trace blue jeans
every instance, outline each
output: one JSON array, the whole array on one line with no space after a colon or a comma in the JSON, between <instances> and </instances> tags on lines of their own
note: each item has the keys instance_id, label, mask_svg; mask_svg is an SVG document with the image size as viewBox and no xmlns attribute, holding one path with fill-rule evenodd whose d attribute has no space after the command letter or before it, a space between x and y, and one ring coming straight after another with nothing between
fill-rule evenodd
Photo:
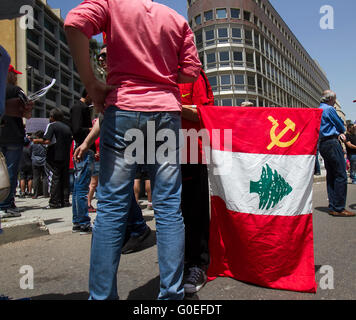
<instances>
[{"instance_id":1,"label":"blue jeans","mask_svg":"<svg viewBox=\"0 0 356 320\"><path fill-rule=\"evenodd\" d=\"M130 163L125 156L125 149L133 143L124 139L125 133L130 129L138 129L143 135L145 142L151 142L152 138L147 132L147 122L152 121L155 125L155 134L161 129L171 129L175 134L177 141L181 124L180 113L172 112L142 112L124 111L114 107L109 107L105 113L103 122L101 126L100 147L100 169L98 195L97 217L93 228L89 280L89 287L90 299L117 299L117 272L120 260L121 251L128 219L128 215L134 194L132 193L137 163ZM165 161L147 165L150 175L152 187L152 196L155 212L159 270L160 270L160 291L158 299L166 300L170 299L177 300L184 299L184 290L182 284L184 261L184 225L180 207L181 193L181 171L179 161L179 144L177 142L174 152L175 161ZM164 142L156 142L153 149L153 154ZM145 152L146 156L153 156L149 152Z\"/></svg>"},{"instance_id":2,"label":"blue jeans","mask_svg":"<svg viewBox=\"0 0 356 320\"><path fill-rule=\"evenodd\" d=\"M127 231L127 237L137 237L143 234L145 231L147 227L146 221L144 220L141 209L137 203L136 199L133 192L132 196L131 205L129 211L127 228L126 233Z\"/></svg>"},{"instance_id":3,"label":"blue jeans","mask_svg":"<svg viewBox=\"0 0 356 320\"><path fill-rule=\"evenodd\" d=\"M350 166L350 178L352 179L352 183L355 184L356 184L356 154L352 155L349 156Z\"/></svg>"},{"instance_id":4,"label":"blue jeans","mask_svg":"<svg viewBox=\"0 0 356 320\"><path fill-rule=\"evenodd\" d=\"M338 140L336 139L331 139L320 143L319 151L322 157L323 157L327 174L326 178L327 182L327 189L329 201L329 209L333 211L340 212L345 209L347 193L347 184L346 163L343 150Z\"/></svg>"},{"instance_id":5,"label":"blue jeans","mask_svg":"<svg viewBox=\"0 0 356 320\"><path fill-rule=\"evenodd\" d=\"M316 173L320 174L321 172L320 164L319 161L318 157L319 153L319 150L317 150L315 161L315 163L314 174L318 174Z\"/></svg>"},{"instance_id":6,"label":"blue jeans","mask_svg":"<svg viewBox=\"0 0 356 320\"><path fill-rule=\"evenodd\" d=\"M90 150L85 154L84 154L81 162L74 162L74 186L72 196L72 206L73 220L73 224L84 225L89 224L91 219L88 214L88 202L87 197L89 190L89 186L93 169L94 163L94 154L92 150Z\"/></svg>"},{"instance_id":7,"label":"blue jeans","mask_svg":"<svg viewBox=\"0 0 356 320\"><path fill-rule=\"evenodd\" d=\"M70 193L72 193L74 189L74 169L70 169L69 172L69 187Z\"/></svg>"},{"instance_id":8,"label":"blue jeans","mask_svg":"<svg viewBox=\"0 0 356 320\"><path fill-rule=\"evenodd\" d=\"M6 160L9 175L10 183L10 188L11 186L10 192L8 196L4 201L0 203L0 209L7 209L15 206L14 196L15 196L17 184L18 176L19 165L21 160L22 155L23 145L13 144L15 145L4 145L0 146L0 151L3 153Z\"/></svg>"}]
</instances>

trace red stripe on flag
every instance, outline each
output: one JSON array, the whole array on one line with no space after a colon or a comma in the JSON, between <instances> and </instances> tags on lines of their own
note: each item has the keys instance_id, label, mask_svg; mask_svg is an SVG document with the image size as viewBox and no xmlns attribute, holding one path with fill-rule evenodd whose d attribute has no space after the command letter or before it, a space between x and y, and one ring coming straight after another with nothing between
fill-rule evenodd
<instances>
[{"instance_id":1,"label":"red stripe on flag","mask_svg":"<svg viewBox=\"0 0 356 320\"><path fill-rule=\"evenodd\" d=\"M312 214L296 216L273 216L248 214L229 211L221 198L213 196L211 200L210 249L211 260L208 272L208 280L213 280L219 276L224 276L270 288L315 293L317 288L315 277L313 239Z\"/></svg>"},{"instance_id":2,"label":"red stripe on flag","mask_svg":"<svg viewBox=\"0 0 356 320\"><path fill-rule=\"evenodd\" d=\"M321 109L280 108L232 107L205 106L202 108L198 108L202 126L208 129L211 138L212 136L212 129L232 130L232 141L224 141L224 135L222 130L220 134L220 146L214 148L226 151L249 153L264 154L299 155L315 155L320 126L322 111Z\"/></svg>"}]
</instances>

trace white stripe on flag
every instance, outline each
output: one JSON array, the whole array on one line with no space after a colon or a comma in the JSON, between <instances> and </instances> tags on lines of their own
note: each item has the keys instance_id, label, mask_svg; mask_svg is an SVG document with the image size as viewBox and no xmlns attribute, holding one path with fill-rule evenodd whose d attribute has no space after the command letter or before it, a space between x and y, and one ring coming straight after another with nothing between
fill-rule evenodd
<instances>
[{"instance_id":1,"label":"white stripe on flag","mask_svg":"<svg viewBox=\"0 0 356 320\"><path fill-rule=\"evenodd\" d=\"M299 155L295 156L283 155L238 153L216 150L212 150L212 161L208 166L211 191L211 196L218 196L225 202L228 209L232 211L260 215L268 215L291 216L306 214L310 214L312 210L313 177L315 161L315 156L311 155ZM266 205L261 207L261 198L259 193L250 192L251 182L256 182L261 181L262 169L268 166L275 174L275 172L290 186L288 194L283 196L272 208L271 201L269 207ZM272 193L278 189L278 186Z\"/></svg>"}]
</instances>

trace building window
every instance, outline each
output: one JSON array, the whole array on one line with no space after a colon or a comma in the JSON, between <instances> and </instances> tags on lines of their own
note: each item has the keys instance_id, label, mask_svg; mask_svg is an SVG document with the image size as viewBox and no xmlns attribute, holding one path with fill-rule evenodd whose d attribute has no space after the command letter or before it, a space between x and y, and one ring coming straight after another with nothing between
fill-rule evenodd
<instances>
[{"instance_id":1,"label":"building window","mask_svg":"<svg viewBox=\"0 0 356 320\"><path fill-rule=\"evenodd\" d=\"M60 31L60 39L63 43L67 44L66 36L65 35L63 31Z\"/></svg>"},{"instance_id":2,"label":"building window","mask_svg":"<svg viewBox=\"0 0 356 320\"><path fill-rule=\"evenodd\" d=\"M201 15L197 15L199 16L196 16L194 20L195 20L195 24L198 25L200 25L202 21L201 20Z\"/></svg>"},{"instance_id":3,"label":"building window","mask_svg":"<svg viewBox=\"0 0 356 320\"><path fill-rule=\"evenodd\" d=\"M216 67L216 57L215 53L207 53L207 69L217 68Z\"/></svg>"},{"instance_id":4,"label":"building window","mask_svg":"<svg viewBox=\"0 0 356 320\"><path fill-rule=\"evenodd\" d=\"M256 91L255 78L254 76L248 76L247 78L248 90L251 91Z\"/></svg>"},{"instance_id":5,"label":"building window","mask_svg":"<svg viewBox=\"0 0 356 320\"><path fill-rule=\"evenodd\" d=\"M228 41L228 29L226 28L219 28L218 31L218 42L221 43L227 43Z\"/></svg>"},{"instance_id":6,"label":"building window","mask_svg":"<svg viewBox=\"0 0 356 320\"><path fill-rule=\"evenodd\" d=\"M231 76L229 75L221 75L220 78L220 90L223 91L230 91L232 90L231 81Z\"/></svg>"},{"instance_id":7,"label":"building window","mask_svg":"<svg viewBox=\"0 0 356 320\"><path fill-rule=\"evenodd\" d=\"M80 83L75 81L74 84L74 90L79 93L81 93L82 89L82 87Z\"/></svg>"},{"instance_id":8,"label":"building window","mask_svg":"<svg viewBox=\"0 0 356 320\"><path fill-rule=\"evenodd\" d=\"M45 67L45 74L50 77L52 78L56 78L56 70L47 65Z\"/></svg>"},{"instance_id":9,"label":"building window","mask_svg":"<svg viewBox=\"0 0 356 320\"><path fill-rule=\"evenodd\" d=\"M61 52L60 57L61 62L68 66L69 68L69 60L68 56L64 54Z\"/></svg>"},{"instance_id":10,"label":"building window","mask_svg":"<svg viewBox=\"0 0 356 320\"><path fill-rule=\"evenodd\" d=\"M241 106L241 104L246 100L244 99L238 98L240 99L236 99L237 105L237 106Z\"/></svg>"},{"instance_id":11,"label":"building window","mask_svg":"<svg viewBox=\"0 0 356 320\"><path fill-rule=\"evenodd\" d=\"M259 34L255 32L254 37L254 44L256 49L259 50L260 48L259 38Z\"/></svg>"},{"instance_id":12,"label":"building window","mask_svg":"<svg viewBox=\"0 0 356 320\"><path fill-rule=\"evenodd\" d=\"M207 21L213 20L213 10L209 10L211 11L204 12L204 16L206 22Z\"/></svg>"},{"instance_id":13,"label":"building window","mask_svg":"<svg viewBox=\"0 0 356 320\"><path fill-rule=\"evenodd\" d=\"M44 21L44 25L48 31L49 30L52 33L56 32L55 31L55 27L49 20L45 18Z\"/></svg>"},{"instance_id":14,"label":"building window","mask_svg":"<svg viewBox=\"0 0 356 320\"><path fill-rule=\"evenodd\" d=\"M244 30L245 38L245 42L246 44L251 46L253 45L252 36L252 30L246 29Z\"/></svg>"},{"instance_id":15,"label":"building window","mask_svg":"<svg viewBox=\"0 0 356 320\"><path fill-rule=\"evenodd\" d=\"M262 80L261 76L257 76L257 83L258 93L262 95L263 94L262 85Z\"/></svg>"},{"instance_id":16,"label":"building window","mask_svg":"<svg viewBox=\"0 0 356 320\"><path fill-rule=\"evenodd\" d=\"M249 68L254 68L254 57L253 53L247 52L246 53L246 66Z\"/></svg>"},{"instance_id":17,"label":"building window","mask_svg":"<svg viewBox=\"0 0 356 320\"><path fill-rule=\"evenodd\" d=\"M61 75L61 83L68 87L70 86L70 79L62 74Z\"/></svg>"},{"instance_id":18,"label":"building window","mask_svg":"<svg viewBox=\"0 0 356 320\"><path fill-rule=\"evenodd\" d=\"M206 46L213 45L215 44L214 29L210 29L212 30L206 30L205 32L205 36Z\"/></svg>"},{"instance_id":19,"label":"building window","mask_svg":"<svg viewBox=\"0 0 356 320\"><path fill-rule=\"evenodd\" d=\"M231 17L231 18L238 19L240 19L240 9L232 8L230 9Z\"/></svg>"},{"instance_id":20,"label":"building window","mask_svg":"<svg viewBox=\"0 0 356 320\"><path fill-rule=\"evenodd\" d=\"M211 86L213 91L216 92L217 90L217 77L215 76L210 76L212 77L208 77L208 80Z\"/></svg>"},{"instance_id":21,"label":"building window","mask_svg":"<svg viewBox=\"0 0 356 320\"><path fill-rule=\"evenodd\" d=\"M195 35L196 44L198 49L201 49L203 45L203 40L202 31L200 30L196 32Z\"/></svg>"},{"instance_id":22,"label":"building window","mask_svg":"<svg viewBox=\"0 0 356 320\"><path fill-rule=\"evenodd\" d=\"M243 66L243 55L242 51L234 51L233 54L233 58L234 66L241 67Z\"/></svg>"},{"instance_id":23,"label":"building window","mask_svg":"<svg viewBox=\"0 0 356 320\"><path fill-rule=\"evenodd\" d=\"M53 56L55 56L55 47L50 44L46 41L45 44L45 50Z\"/></svg>"},{"instance_id":24,"label":"building window","mask_svg":"<svg viewBox=\"0 0 356 320\"><path fill-rule=\"evenodd\" d=\"M49 90L47 94L46 93L46 98L54 102L56 102L56 97L57 95L55 91L53 90Z\"/></svg>"},{"instance_id":25,"label":"building window","mask_svg":"<svg viewBox=\"0 0 356 320\"><path fill-rule=\"evenodd\" d=\"M227 10L225 9L216 9L216 13L217 19L223 19L227 18Z\"/></svg>"},{"instance_id":26,"label":"building window","mask_svg":"<svg viewBox=\"0 0 356 320\"><path fill-rule=\"evenodd\" d=\"M70 107L71 99L63 95L61 95L61 105L62 105L69 108Z\"/></svg>"},{"instance_id":27,"label":"building window","mask_svg":"<svg viewBox=\"0 0 356 320\"><path fill-rule=\"evenodd\" d=\"M256 67L257 71L262 72L260 59L260 55L256 53Z\"/></svg>"},{"instance_id":28,"label":"building window","mask_svg":"<svg viewBox=\"0 0 356 320\"><path fill-rule=\"evenodd\" d=\"M226 98L228 99L222 99L222 106L232 106L232 99L230 98Z\"/></svg>"},{"instance_id":29,"label":"building window","mask_svg":"<svg viewBox=\"0 0 356 320\"><path fill-rule=\"evenodd\" d=\"M244 11L243 13L243 17L245 21L251 21L251 13L247 11Z\"/></svg>"},{"instance_id":30,"label":"building window","mask_svg":"<svg viewBox=\"0 0 356 320\"><path fill-rule=\"evenodd\" d=\"M219 52L219 57L220 67L225 67L230 65L230 52L228 51L223 51Z\"/></svg>"},{"instance_id":31,"label":"building window","mask_svg":"<svg viewBox=\"0 0 356 320\"><path fill-rule=\"evenodd\" d=\"M245 90L245 86L244 75L242 74L235 74L234 77L234 89L238 91L243 91Z\"/></svg>"},{"instance_id":32,"label":"building window","mask_svg":"<svg viewBox=\"0 0 356 320\"><path fill-rule=\"evenodd\" d=\"M242 41L241 28L232 28L231 30L232 42L235 43L241 43Z\"/></svg>"},{"instance_id":33,"label":"building window","mask_svg":"<svg viewBox=\"0 0 356 320\"><path fill-rule=\"evenodd\" d=\"M39 35L38 35L33 31L31 29L27 29L27 39L31 40L33 42L38 45L39 45L40 41Z\"/></svg>"}]
</instances>

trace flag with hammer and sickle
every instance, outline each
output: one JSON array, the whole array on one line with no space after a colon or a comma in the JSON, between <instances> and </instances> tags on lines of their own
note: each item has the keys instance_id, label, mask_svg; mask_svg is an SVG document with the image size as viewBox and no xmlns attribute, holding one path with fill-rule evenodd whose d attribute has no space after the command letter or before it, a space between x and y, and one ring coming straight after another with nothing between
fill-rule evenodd
<instances>
[{"instance_id":1,"label":"flag with hammer and sickle","mask_svg":"<svg viewBox=\"0 0 356 320\"><path fill-rule=\"evenodd\" d=\"M210 156L207 160L211 190L211 213L210 244L211 262L208 272L209 281L221 276L231 277L246 282L272 288L305 292L316 292L314 261L312 213L312 191L315 160L322 111L318 109L229 107L212 107L198 108L202 124L213 138L220 131L219 142L212 142L210 148ZM222 134L230 130L230 135Z\"/></svg>"}]
</instances>

